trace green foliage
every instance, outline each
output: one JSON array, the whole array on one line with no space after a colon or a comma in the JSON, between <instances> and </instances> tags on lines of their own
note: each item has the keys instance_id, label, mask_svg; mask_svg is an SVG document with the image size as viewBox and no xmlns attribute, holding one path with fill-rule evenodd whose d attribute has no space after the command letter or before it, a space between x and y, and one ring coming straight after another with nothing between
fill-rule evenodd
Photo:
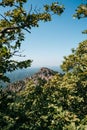
<instances>
[{"instance_id":1,"label":"green foliage","mask_svg":"<svg viewBox=\"0 0 87 130\"><path fill-rule=\"evenodd\" d=\"M49 82L43 83L39 78L39 82L40 81L38 85L35 85L32 81L32 80L28 83L26 84L26 88L23 90L15 94L16 93L8 93L4 91L4 93L2 90L0 97L0 122L1 130L15 130L13 129L20 130L24 129L27 130L41 130L39 129L48 130L86 130L87 128L87 66L86 62L87 50L87 41L83 41L85 42L80 43L77 49L73 50L72 54L65 58L65 60L62 65L63 70L66 71L63 75L59 74L55 74L55 76L51 79L47 81Z\"/></svg>"},{"instance_id":2,"label":"green foliage","mask_svg":"<svg viewBox=\"0 0 87 130\"><path fill-rule=\"evenodd\" d=\"M76 10L76 14L73 15L73 17L77 17L78 19L82 18L87 17L87 4L82 4L78 6Z\"/></svg>"},{"instance_id":3,"label":"green foliage","mask_svg":"<svg viewBox=\"0 0 87 130\"><path fill-rule=\"evenodd\" d=\"M64 61L61 67L65 73L63 75L61 74L55 74L55 76L51 79L46 82L44 80L38 79L39 81L38 85L35 85L32 81L32 80L28 83L26 84L26 88L17 93L9 92L5 90L0 89L0 130L56 130L87 130L87 40L82 42L81 42L77 48L72 50L72 54L67 57L64 58ZM45 10L43 13L31 13L32 11L28 14L27 13L23 8L23 4L26 3L26 0L3 0L0 4L0 6L7 7L12 7L12 10L7 11L2 17L0 21L0 57L0 79L4 81L8 81L7 77L3 75L8 71L12 71L18 68L21 68L26 67L30 64L31 60L18 62L11 59L16 53L18 51L16 50L20 48L21 43L24 39L24 35L23 30L27 30L29 32L32 27L34 27L38 26L38 22L41 20L42 21L50 21L51 19L50 11L53 11L55 13L60 14L64 11L62 9L61 11L61 6L57 5L59 3L54 3L51 5L46 5L44 6ZM80 16L84 16L80 14L83 14L82 6L81 4L78 8L76 17ZM56 8L54 8L55 6L56 4ZM80 8L80 13L79 11Z\"/></svg>"},{"instance_id":4,"label":"green foliage","mask_svg":"<svg viewBox=\"0 0 87 130\"><path fill-rule=\"evenodd\" d=\"M59 15L64 11L64 7L59 5L59 3L55 3L55 2L50 5L45 5L43 10L42 8L41 11L36 11L39 9L32 9L32 6L29 5L30 9L29 10L26 8L24 6L25 2L27 5L27 0L2 0L0 3L0 8L1 8L5 11L2 13L0 13L0 80L6 81L8 82L9 80L5 75L6 72L9 71L13 71L16 69L21 68L19 69L25 68L29 66L30 66L32 61L30 60L19 62L12 60L14 56L19 56L21 57L23 55L20 55L19 50L21 46L23 40L24 42L25 38L25 32L26 30L29 34L32 27L38 27L39 25L39 21L45 21L43 22L51 21L51 13L57 14ZM49 11L48 11L46 7L50 8L49 9Z\"/></svg>"},{"instance_id":5,"label":"green foliage","mask_svg":"<svg viewBox=\"0 0 87 130\"><path fill-rule=\"evenodd\" d=\"M65 75L64 76L62 86L66 87L68 91L67 99L67 103L68 105L67 109L69 108L70 111L74 111L74 113L76 113L79 117L80 119L85 117L87 114L87 110L86 112L87 106L87 100L86 102L87 98L87 40L79 44L79 47L75 50L74 50L73 54L68 56L69 57L65 57L65 61L63 62L62 66L61 66L64 71L66 71Z\"/></svg>"},{"instance_id":6,"label":"green foliage","mask_svg":"<svg viewBox=\"0 0 87 130\"><path fill-rule=\"evenodd\" d=\"M78 18L79 19L83 18L87 18L87 4L87 0L85 0L86 3L82 4L81 4L77 7L76 12L73 16L73 18ZM87 34L87 30L85 30L81 33L86 34ZM85 1L83 1L83 2L84 2Z\"/></svg>"}]
</instances>

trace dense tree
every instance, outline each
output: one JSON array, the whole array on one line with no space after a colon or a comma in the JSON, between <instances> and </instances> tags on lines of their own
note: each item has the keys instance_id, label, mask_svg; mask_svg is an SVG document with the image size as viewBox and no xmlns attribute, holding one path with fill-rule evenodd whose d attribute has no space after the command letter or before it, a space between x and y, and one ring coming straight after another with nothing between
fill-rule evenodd
<instances>
[{"instance_id":1,"label":"dense tree","mask_svg":"<svg viewBox=\"0 0 87 130\"><path fill-rule=\"evenodd\" d=\"M83 116L87 115L87 110L86 112L87 106L87 93L86 95L87 91L87 40L79 44L79 47L75 50L73 50L73 54L68 56L69 57L65 57L65 61L63 63L61 67L62 67L62 69L67 73L65 73L63 82L64 84L64 88L66 85L67 89L69 89L68 93L71 93L71 100L69 105L72 106L73 104L73 108L76 113L82 117ZM75 93L75 98L73 98L73 96ZM81 111L81 115L80 113Z\"/></svg>"},{"instance_id":2,"label":"dense tree","mask_svg":"<svg viewBox=\"0 0 87 130\"><path fill-rule=\"evenodd\" d=\"M55 74L55 76L46 83L43 84L40 80L40 84L37 85L32 82L32 78L26 85L26 88L23 90L15 94L7 93L8 94L4 93L1 95L0 105L3 107L0 107L0 120L1 118L0 122L1 130L15 130L13 129L20 130L24 129L27 130L42 130L40 129L47 130L86 130L87 128L87 41L83 41L83 42L79 44L78 48L72 50L72 54L67 57L65 57L65 59L62 65L61 64L62 70L66 72L62 75L63 74ZM6 111L3 109L5 107Z\"/></svg>"},{"instance_id":3,"label":"dense tree","mask_svg":"<svg viewBox=\"0 0 87 130\"><path fill-rule=\"evenodd\" d=\"M26 8L25 8L24 4L27 4L27 0L4 0L0 1L0 9L2 9L5 11L1 11L0 16L0 80L6 81L10 81L9 80L4 74L8 71L10 72L16 69L21 68L21 70L24 66L24 68L29 67L32 61L30 60L23 61L19 62L15 60L12 59L14 59L13 57L18 55L21 56L21 55L19 52L20 47L22 42L25 38L24 36L26 30L29 34L33 26L34 27L38 27L39 25L39 21L45 21L43 22L51 21L51 12L53 12L55 14L59 15L64 11L64 7L61 5L58 4L60 3L55 2L50 5L44 5L44 8L38 11L38 9L32 9L32 5L30 6L29 4L29 10Z\"/></svg>"}]
</instances>

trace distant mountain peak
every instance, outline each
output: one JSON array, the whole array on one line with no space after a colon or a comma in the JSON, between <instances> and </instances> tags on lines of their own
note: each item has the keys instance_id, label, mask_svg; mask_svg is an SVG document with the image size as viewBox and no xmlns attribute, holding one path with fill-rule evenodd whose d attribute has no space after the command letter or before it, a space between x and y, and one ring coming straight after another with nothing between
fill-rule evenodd
<instances>
[{"instance_id":1,"label":"distant mountain peak","mask_svg":"<svg viewBox=\"0 0 87 130\"><path fill-rule=\"evenodd\" d=\"M28 77L23 80L18 81L10 84L9 85L6 89L8 91L18 92L22 90L26 87L26 84L32 80L35 85L38 85L40 80L43 81L44 81L44 83L48 81L50 79L56 74L57 74L59 73L51 69L44 67L42 67L39 71L32 76Z\"/></svg>"},{"instance_id":2,"label":"distant mountain peak","mask_svg":"<svg viewBox=\"0 0 87 130\"><path fill-rule=\"evenodd\" d=\"M39 76L43 75L45 77L49 77L55 75L57 73L59 72L57 72L45 67L42 67L39 71L32 76L32 77L37 76L41 77Z\"/></svg>"},{"instance_id":3,"label":"distant mountain peak","mask_svg":"<svg viewBox=\"0 0 87 130\"><path fill-rule=\"evenodd\" d=\"M57 72L53 70L45 67L42 67L40 70L40 72L52 73L52 74Z\"/></svg>"}]
</instances>

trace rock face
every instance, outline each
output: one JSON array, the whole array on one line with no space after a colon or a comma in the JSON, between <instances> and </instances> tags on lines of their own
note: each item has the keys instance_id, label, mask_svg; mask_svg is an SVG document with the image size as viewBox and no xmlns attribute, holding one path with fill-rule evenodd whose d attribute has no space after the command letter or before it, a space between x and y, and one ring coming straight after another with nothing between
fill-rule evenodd
<instances>
[{"instance_id":1,"label":"rock face","mask_svg":"<svg viewBox=\"0 0 87 130\"><path fill-rule=\"evenodd\" d=\"M42 81L43 85L45 83L50 79L56 74L59 72L57 72L52 70L44 67L42 68L41 68L39 72L36 73L32 76L28 77L23 80L19 81L9 84L9 85L6 89L7 91L18 92L22 90L26 87L26 84L32 80L35 85L37 85L41 83Z\"/></svg>"},{"instance_id":2,"label":"rock face","mask_svg":"<svg viewBox=\"0 0 87 130\"><path fill-rule=\"evenodd\" d=\"M47 81L53 77L51 76L53 76L57 73L59 73L50 69L46 68L42 67L44 68L41 68L39 72L33 75L31 78L35 80L39 78L43 80L46 80Z\"/></svg>"}]
</instances>

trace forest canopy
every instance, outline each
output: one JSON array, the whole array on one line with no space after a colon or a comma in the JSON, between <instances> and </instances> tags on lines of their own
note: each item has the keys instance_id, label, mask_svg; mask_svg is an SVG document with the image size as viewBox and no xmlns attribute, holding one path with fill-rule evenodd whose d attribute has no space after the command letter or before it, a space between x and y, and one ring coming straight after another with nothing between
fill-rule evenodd
<instances>
[{"instance_id":1,"label":"forest canopy","mask_svg":"<svg viewBox=\"0 0 87 130\"><path fill-rule=\"evenodd\" d=\"M55 73L55 74L51 79L46 82L45 83L43 78L43 80L38 79L39 84L35 84L32 79L27 82L25 88L20 91L16 92L10 91L1 90L0 97L0 129L3 130L15 130L13 129L20 130L41 130L39 129L48 130L87 130L87 40L82 42L81 42L77 48L77 49L73 50L71 55L67 56L61 66L62 68L65 72L63 75ZM19 87L21 86L17 86L15 87Z\"/></svg>"},{"instance_id":2,"label":"forest canopy","mask_svg":"<svg viewBox=\"0 0 87 130\"><path fill-rule=\"evenodd\" d=\"M86 41L81 42L76 49L72 49L72 53L68 56L64 57L64 60L61 67L65 74L55 74L51 79L45 82L39 79L39 84L34 84L32 79L28 82L23 90L17 92L9 91L5 89L0 89L0 129L3 130L60 130L87 130L87 39ZM7 71L11 72L19 68L21 69L30 66L32 61L29 58L29 60L18 62L12 58L17 55L21 56L19 52L22 43L25 39L25 30L29 33L32 31L32 27L39 27L39 21L47 22L52 20L51 12L57 15L61 15L64 11L64 6L59 4L57 1L49 5L45 5L43 10L41 12L37 12L37 10L32 11L32 6L30 6L29 12L24 8L24 4L27 3L27 0L2 0L0 3L0 8L3 8L5 10L4 13L0 13L0 80L5 82L9 82L9 78L4 75ZM87 3L78 5L76 12L73 16L78 19L87 17ZM86 29L83 33L87 33Z\"/></svg>"}]
</instances>

